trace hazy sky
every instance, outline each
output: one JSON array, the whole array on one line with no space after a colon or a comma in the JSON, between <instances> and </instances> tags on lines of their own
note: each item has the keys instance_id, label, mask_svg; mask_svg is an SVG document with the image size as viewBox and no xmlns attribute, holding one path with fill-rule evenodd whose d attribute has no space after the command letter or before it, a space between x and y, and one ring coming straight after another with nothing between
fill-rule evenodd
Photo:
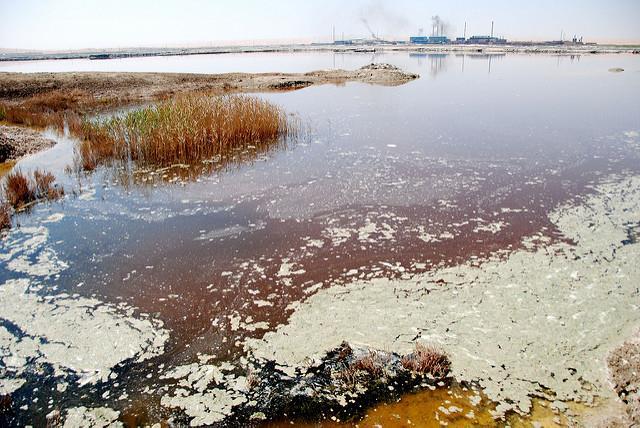
<instances>
[{"instance_id":1,"label":"hazy sky","mask_svg":"<svg viewBox=\"0 0 640 428\"><path fill-rule=\"evenodd\" d=\"M0 0L0 48L47 49L74 49L95 47L160 46L222 44L231 42L256 43L263 41L330 41L333 24L338 36L362 37L368 34L363 18L367 20L373 30L381 36L406 37L421 28L430 33L431 16L438 15L449 24L449 36L461 35L465 19L468 23L468 34L488 34L493 19L497 35L515 39L558 39L563 29L566 36L583 35L589 41L640 42L640 0L448 0L313 0L10 0Z\"/></svg>"}]
</instances>

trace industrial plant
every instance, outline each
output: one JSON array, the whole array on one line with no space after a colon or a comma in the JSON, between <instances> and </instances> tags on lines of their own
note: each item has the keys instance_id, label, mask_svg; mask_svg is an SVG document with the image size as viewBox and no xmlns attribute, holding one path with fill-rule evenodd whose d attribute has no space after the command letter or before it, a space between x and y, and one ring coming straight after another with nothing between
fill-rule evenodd
<instances>
[{"instance_id":1,"label":"industrial plant","mask_svg":"<svg viewBox=\"0 0 640 428\"><path fill-rule=\"evenodd\" d=\"M345 38L344 32L341 38L337 39L334 26L333 33L333 44L338 46L367 45L401 45L405 44L418 45L502 45L509 44L525 46L528 45L593 45L596 43L584 43L583 38L576 35L570 40L564 40L564 32L561 33L560 40L552 40L540 42L518 41L509 41L505 38L496 36L494 32L494 21L491 22L491 30L488 36L483 34L467 36L467 22L464 23L463 35L452 39L446 34L449 33L448 25L437 15L431 18L432 21L430 34L425 34L424 28L420 28L417 35L410 36L408 40L386 40L380 37L376 32L372 30L368 22L363 18L362 21L369 33L369 37L353 38Z\"/></svg>"}]
</instances>

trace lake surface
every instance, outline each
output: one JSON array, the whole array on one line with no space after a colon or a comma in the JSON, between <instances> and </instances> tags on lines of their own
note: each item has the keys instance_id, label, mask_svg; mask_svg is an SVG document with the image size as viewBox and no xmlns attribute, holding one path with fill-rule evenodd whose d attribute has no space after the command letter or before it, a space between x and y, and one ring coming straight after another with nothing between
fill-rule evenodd
<instances>
[{"instance_id":1,"label":"lake surface","mask_svg":"<svg viewBox=\"0 0 640 428\"><path fill-rule=\"evenodd\" d=\"M74 175L65 168L73 163L73 141L53 134L59 145L17 163L24 170L38 167L51 170L66 187L68 196L61 202L40 205L17 219L21 226L0 242L0 252L18 257L23 253L35 266L41 253L52 250L64 265L57 275L38 277L36 295L73 295L129 307L162 321L169 335L164 352L143 363L129 361L117 368L117 381L79 386L71 380L63 392L57 386L65 377L26 375L27 383L13 395L16 402L27 409L3 419L10 424L41 423L49 411L78 405L107 406L154 423L171 413L159 404L161 396L176 386L158 378L156 368L189 364L208 354L215 363L236 362L247 355L242 342L286 323L297 302L330 285L379 276L405 277L439 266L450 266L475 258L481 260L494 251L517 249L523 236L540 233L556 238L546 213L564 201L589 192L589 186L601 176L640 171L639 154L628 146L628 134L640 131L640 57L636 55L546 56L537 55L343 54L313 53L228 54L93 61L75 60L0 63L0 71L35 72L86 71L229 72L300 72L330 68L356 68L372 62L387 62L421 75L420 79L395 88L353 83L312 87L292 92L260 95L300 117L306 129L299 138L251 160L191 180L167 179L126 184L117 171L101 169L90 175ZM47 242L35 252L26 252L19 237L30 227L46 226ZM35 276L4 261L0 268L0 283ZM613 66L626 69L621 73L608 72ZM42 223L60 212L56 221Z\"/></svg>"}]
</instances>

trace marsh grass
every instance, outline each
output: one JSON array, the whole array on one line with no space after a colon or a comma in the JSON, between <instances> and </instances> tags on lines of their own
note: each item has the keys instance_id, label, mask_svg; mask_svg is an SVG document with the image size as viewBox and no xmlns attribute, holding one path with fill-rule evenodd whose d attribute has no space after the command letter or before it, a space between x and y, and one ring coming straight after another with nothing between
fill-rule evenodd
<instances>
[{"instance_id":1,"label":"marsh grass","mask_svg":"<svg viewBox=\"0 0 640 428\"><path fill-rule=\"evenodd\" d=\"M357 359L350 364L355 370L364 371L368 373L372 376L377 378L382 376L384 372L384 368L389 358L385 358L381 353L374 350L370 350L366 355Z\"/></svg>"},{"instance_id":2,"label":"marsh grass","mask_svg":"<svg viewBox=\"0 0 640 428\"><path fill-rule=\"evenodd\" d=\"M66 91L55 90L34 95L25 101L22 106L27 109L34 112L49 112L72 111L76 110L82 105L87 104L87 100L91 98L88 94L78 90Z\"/></svg>"},{"instance_id":3,"label":"marsh grass","mask_svg":"<svg viewBox=\"0 0 640 428\"><path fill-rule=\"evenodd\" d=\"M36 198L38 199L55 200L63 196L65 192L63 188L55 185L55 177L52 173L36 170L33 174L34 178Z\"/></svg>"},{"instance_id":4,"label":"marsh grass","mask_svg":"<svg viewBox=\"0 0 640 428\"><path fill-rule=\"evenodd\" d=\"M19 104L9 103L0 103L0 121L5 121L14 124L44 128L48 127L52 127L61 133L64 129L65 121L70 116L79 114L77 112L96 103L93 97L81 91L76 90L72 91L64 91L54 90L43 93L34 95Z\"/></svg>"},{"instance_id":5,"label":"marsh grass","mask_svg":"<svg viewBox=\"0 0 640 428\"><path fill-rule=\"evenodd\" d=\"M447 354L434 346L426 345L418 342L415 346L415 351L411 354L404 356L401 361L404 368L414 373L423 374L429 374L436 378L443 378L450 372L451 363Z\"/></svg>"},{"instance_id":6,"label":"marsh grass","mask_svg":"<svg viewBox=\"0 0 640 428\"><path fill-rule=\"evenodd\" d=\"M39 200L56 200L64 195L64 189L55 184L55 177L51 173L38 170L34 171L32 179L20 170L15 170L6 175L3 188L4 196L8 204L15 209L19 209L29 205Z\"/></svg>"},{"instance_id":7,"label":"marsh grass","mask_svg":"<svg viewBox=\"0 0 640 428\"><path fill-rule=\"evenodd\" d=\"M339 369L334 373L335 378L343 382L347 385L354 386L360 381L376 381L385 377L385 368L390 364L391 358L389 354L374 350L370 350L363 355L354 356L351 347L347 344L343 344L340 348L337 360L341 362Z\"/></svg>"},{"instance_id":8,"label":"marsh grass","mask_svg":"<svg viewBox=\"0 0 640 428\"><path fill-rule=\"evenodd\" d=\"M82 139L77 150L77 159L84 170L92 170L98 165L113 162L135 162L137 166L165 167L177 164L190 164L209 159L232 156L234 151L250 147L260 150L296 133L299 123L278 107L260 98L241 95L212 96L204 93L186 95L163 101L158 104L98 122L92 122L85 119L73 118L68 121L70 133Z\"/></svg>"},{"instance_id":9,"label":"marsh grass","mask_svg":"<svg viewBox=\"0 0 640 428\"><path fill-rule=\"evenodd\" d=\"M15 170L5 176L4 193L8 203L15 208L30 203L36 199L36 194L33 185L27 175L23 174L20 170Z\"/></svg>"},{"instance_id":10,"label":"marsh grass","mask_svg":"<svg viewBox=\"0 0 640 428\"><path fill-rule=\"evenodd\" d=\"M43 128L51 126L61 131L64 127L64 113L58 112L34 112L22 106L16 106L2 105L0 107L1 115L4 121L15 124Z\"/></svg>"}]
</instances>

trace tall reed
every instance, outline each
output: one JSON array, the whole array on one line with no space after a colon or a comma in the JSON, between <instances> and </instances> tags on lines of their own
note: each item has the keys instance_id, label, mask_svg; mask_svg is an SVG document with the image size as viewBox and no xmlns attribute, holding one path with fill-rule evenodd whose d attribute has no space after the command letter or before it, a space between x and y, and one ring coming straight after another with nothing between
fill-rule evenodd
<instances>
[{"instance_id":1,"label":"tall reed","mask_svg":"<svg viewBox=\"0 0 640 428\"><path fill-rule=\"evenodd\" d=\"M240 95L211 96L207 94L199 93L181 96L161 102L154 106L144 108L98 122L83 120L69 120L69 131L83 140L78 147L78 155L84 168L90 170L99 164L111 161L134 161L140 165L167 166L177 163L194 163L250 146L259 147L272 144L282 138L293 135L297 129L297 123L280 108L260 98Z\"/></svg>"}]
</instances>

